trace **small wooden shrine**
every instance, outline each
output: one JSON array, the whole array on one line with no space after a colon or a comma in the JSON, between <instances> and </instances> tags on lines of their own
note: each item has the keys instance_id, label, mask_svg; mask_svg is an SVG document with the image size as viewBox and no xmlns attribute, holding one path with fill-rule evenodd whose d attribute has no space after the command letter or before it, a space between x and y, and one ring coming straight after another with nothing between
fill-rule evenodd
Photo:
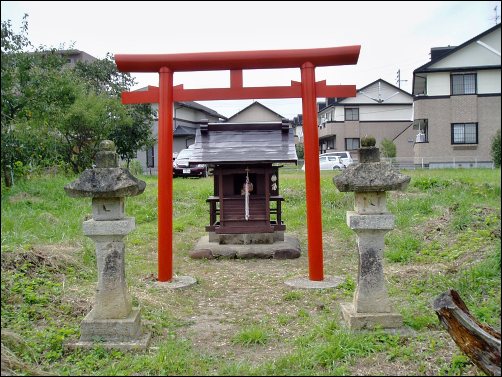
<instances>
[{"instance_id":1,"label":"small wooden shrine","mask_svg":"<svg viewBox=\"0 0 502 377\"><path fill-rule=\"evenodd\" d=\"M282 220L281 204L284 199L279 193L279 168L281 163L297 163L297 158L293 131L287 120L280 122L226 123L204 123L197 132L193 155L190 159L190 164L206 164L213 170L214 182L213 194L206 200L209 204L209 224L206 229L209 233L209 242L225 245L264 244L271 244L284 241L284 234L286 227ZM266 251L267 256L273 257L273 253ZM299 257L299 252L294 254Z\"/></svg>"}]
</instances>

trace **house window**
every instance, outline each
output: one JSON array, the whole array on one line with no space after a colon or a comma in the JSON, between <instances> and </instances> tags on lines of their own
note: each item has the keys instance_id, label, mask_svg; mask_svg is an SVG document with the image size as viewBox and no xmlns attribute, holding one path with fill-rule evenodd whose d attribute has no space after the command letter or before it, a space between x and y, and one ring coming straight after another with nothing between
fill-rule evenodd
<instances>
[{"instance_id":1,"label":"house window","mask_svg":"<svg viewBox=\"0 0 502 377\"><path fill-rule=\"evenodd\" d=\"M358 149L360 146L360 139L358 138L345 138L345 149L348 150Z\"/></svg>"},{"instance_id":2,"label":"house window","mask_svg":"<svg viewBox=\"0 0 502 377\"><path fill-rule=\"evenodd\" d=\"M149 168L153 168L155 167L154 158L154 148L152 145L152 147L147 149L146 152L147 167Z\"/></svg>"},{"instance_id":3,"label":"house window","mask_svg":"<svg viewBox=\"0 0 502 377\"><path fill-rule=\"evenodd\" d=\"M359 120L359 109L357 108L345 108L345 121L355 121Z\"/></svg>"},{"instance_id":4,"label":"house window","mask_svg":"<svg viewBox=\"0 0 502 377\"><path fill-rule=\"evenodd\" d=\"M476 94L476 74L472 73L468 74L451 74L451 91L452 95Z\"/></svg>"},{"instance_id":5,"label":"house window","mask_svg":"<svg viewBox=\"0 0 502 377\"><path fill-rule=\"evenodd\" d=\"M330 149L335 149L335 138L333 137L328 139L327 140L327 147L328 151Z\"/></svg>"},{"instance_id":6,"label":"house window","mask_svg":"<svg viewBox=\"0 0 502 377\"><path fill-rule=\"evenodd\" d=\"M451 127L451 144L478 144L477 138L478 134L477 123L454 123Z\"/></svg>"}]
</instances>

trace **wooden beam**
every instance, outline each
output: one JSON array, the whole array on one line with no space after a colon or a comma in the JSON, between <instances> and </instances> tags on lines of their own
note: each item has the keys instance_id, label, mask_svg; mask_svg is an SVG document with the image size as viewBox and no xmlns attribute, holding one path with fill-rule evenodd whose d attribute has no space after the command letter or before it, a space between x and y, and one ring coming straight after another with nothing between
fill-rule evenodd
<instances>
[{"instance_id":1,"label":"wooden beam","mask_svg":"<svg viewBox=\"0 0 502 377\"><path fill-rule=\"evenodd\" d=\"M501 334L490 327L477 321L469 312L468 308L455 290L450 289L440 295L434 300L433 307L440 321L449 333L457 345L470 359L475 364L487 375L501 375Z\"/></svg>"},{"instance_id":2,"label":"wooden beam","mask_svg":"<svg viewBox=\"0 0 502 377\"><path fill-rule=\"evenodd\" d=\"M299 68L304 62L309 62L315 66L326 66L349 65L357 63L361 47L361 45L308 49L238 51L167 54L115 54L114 56L119 72L159 72L161 67L169 67L173 72L190 71L260 69L287 68Z\"/></svg>"},{"instance_id":3,"label":"wooden beam","mask_svg":"<svg viewBox=\"0 0 502 377\"><path fill-rule=\"evenodd\" d=\"M174 101L180 102L187 101L193 101L243 99L260 99L297 98L301 98L301 84L293 81L291 86L253 87L244 87L238 86L240 82L238 75L232 81L235 87L226 88L184 89L182 84L173 87L173 91ZM326 85L326 81L315 82L316 94L317 97L333 97L344 98L356 96L356 89L355 85ZM159 92L158 87L148 86L148 90L144 91L126 92L122 92L122 104L156 103L159 103Z\"/></svg>"}]
</instances>

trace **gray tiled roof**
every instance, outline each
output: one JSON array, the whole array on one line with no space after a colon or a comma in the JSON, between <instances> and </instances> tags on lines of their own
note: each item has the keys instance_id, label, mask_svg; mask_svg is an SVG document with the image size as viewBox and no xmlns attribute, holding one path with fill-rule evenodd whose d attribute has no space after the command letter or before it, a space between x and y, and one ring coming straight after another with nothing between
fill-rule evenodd
<instances>
[{"instance_id":1,"label":"gray tiled roof","mask_svg":"<svg viewBox=\"0 0 502 377\"><path fill-rule=\"evenodd\" d=\"M266 163L285 162L297 163L297 157L294 139L294 130L280 122L255 122L251 123L209 123L205 132L204 126L197 130L193 154L189 163L229 163L262 162Z\"/></svg>"}]
</instances>

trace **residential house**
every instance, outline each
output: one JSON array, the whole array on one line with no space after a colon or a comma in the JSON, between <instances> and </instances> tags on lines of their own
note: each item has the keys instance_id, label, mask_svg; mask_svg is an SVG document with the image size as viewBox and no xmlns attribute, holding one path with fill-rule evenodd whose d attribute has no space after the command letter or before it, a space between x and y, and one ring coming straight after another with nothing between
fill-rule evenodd
<instances>
[{"instance_id":1,"label":"residential house","mask_svg":"<svg viewBox=\"0 0 502 377\"><path fill-rule=\"evenodd\" d=\"M200 126L200 121L206 119L210 122L219 122L228 118L207 107L195 102L175 102L173 112L173 155L175 156L180 151L195 143L195 137L196 131ZM154 145L145 151L138 151L137 158L145 172L156 174L158 167L158 144ZM152 123L152 135L158 141L158 104L154 103L152 109L157 118Z\"/></svg>"},{"instance_id":2,"label":"residential house","mask_svg":"<svg viewBox=\"0 0 502 377\"><path fill-rule=\"evenodd\" d=\"M353 159L358 161L358 150L360 146L360 139L368 134L375 137L377 147L385 139L391 140L396 146L397 157L413 157L413 143L415 134L412 129L413 101L411 94L381 79L379 79L356 91L356 96L347 98L328 98L324 103L318 103L318 121L319 153L344 150L350 151Z\"/></svg>"},{"instance_id":3,"label":"residential house","mask_svg":"<svg viewBox=\"0 0 502 377\"><path fill-rule=\"evenodd\" d=\"M253 103L228 118L227 122L232 123L261 122L270 122L281 121L284 117L257 101L254 101Z\"/></svg>"},{"instance_id":4,"label":"residential house","mask_svg":"<svg viewBox=\"0 0 502 377\"><path fill-rule=\"evenodd\" d=\"M254 102L230 117L227 122L241 123L252 122L272 122L281 121L286 118L279 114L257 101ZM302 142L300 138L303 138L301 123L302 114L301 114L296 117L290 123L294 133L294 138L295 144Z\"/></svg>"},{"instance_id":5,"label":"residential house","mask_svg":"<svg viewBox=\"0 0 502 377\"><path fill-rule=\"evenodd\" d=\"M501 126L501 26L498 24L457 47L450 46L431 48L431 61L413 71L414 119L414 130L416 137L414 148L415 163L431 167L492 167L490 152L492 138Z\"/></svg>"},{"instance_id":6,"label":"residential house","mask_svg":"<svg viewBox=\"0 0 502 377\"><path fill-rule=\"evenodd\" d=\"M303 144L304 140L303 135L303 114L298 114L297 116L293 118L292 122L292 126L295 131L295 141L296 145L298 143Z\"/></svg>"},{"instance_id":7,"label":"residential house","mask_svg":"<svg viewBox=\"0 0 502 377\"><path fill-rule=\"evenodd\" d=\"M99 60L98 59L91 55L83 51L81 51L76 49L72 49L70 50L59 50L60 55L66 59L66 63L70 66L74 66L77 62L90 63L95 62L93 61Z\"/></svg>"}]
</instances>

